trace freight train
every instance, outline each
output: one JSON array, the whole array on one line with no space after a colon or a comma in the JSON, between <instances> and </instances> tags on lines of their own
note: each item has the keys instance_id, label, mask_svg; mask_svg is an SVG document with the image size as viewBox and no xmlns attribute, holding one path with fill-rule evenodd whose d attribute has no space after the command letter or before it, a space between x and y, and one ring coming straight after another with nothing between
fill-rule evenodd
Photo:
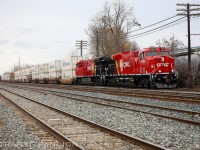
<instances>
[{"instance_id":1,"label":"freight train","mask_svg":"<svg viewBox=\"0 0 200 150\"><path fill-rule=\"evenodd\" d=\"M12 82L25 82L48 83L78 84L97 85L123 85L133 87L145 87L168 88L172 88L176 87L177 83L178 73L174 67L174 58L171 57L169 49L165 48L157 47L150 47L142 50L130 51L123 52L115 54L111 56L100 57L93 59L81 60L83 59L79 58L74 61L71 59L70 61L62 60L36 66L31 67L33 68L28 68L28 75L26 69L24 71L26 75L18 79L12 77ZM20 72L16 72L15 75L19 75Z\"/></svg>"},{"instance_id":2,"label":"freight train","mask_svg":"<svg viewBox=\"0 0 200 150\"><path fill-rule=\"evenodd\" d=\"M176 87L177 83L178 74L174 67L174 59L170 55L170 51L166 48L156 47L152 47L137 51L131 51L114 54L115 55L105 57L101 57L94 59L82 60L77 63L76 68L76 73L75 84L85 84L106 85L125 85L137 87L151 87L153 86L159 88L172 88Z\"/></svg>"}]
</instances>

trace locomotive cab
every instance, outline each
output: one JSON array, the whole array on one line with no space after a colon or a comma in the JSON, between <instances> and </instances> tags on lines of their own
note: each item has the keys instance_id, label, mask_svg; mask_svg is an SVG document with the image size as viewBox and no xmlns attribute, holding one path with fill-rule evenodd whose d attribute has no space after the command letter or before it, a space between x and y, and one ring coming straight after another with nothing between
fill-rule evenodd
<instances>
[{"instance_id":1,"label":"locomotive cab","mask_svg":"<svg viewBox=\"0 0 200 150\"><path fill-rule=\"evenodd\" d=\"M178 74L174 68L174 60L170 55L169 56L170 52L168 49L158 47L160 48L150 48L143 50L140 54L140 62L141 60L140 71L141 73L145 73L150 75L150 81L152 85L157 87L158 88L169 88L176 87L176 82Z\"/></svg>"},{"instance_id":2,"label":"locomotive cab","mask_svg":"<svg viewBox=\"0 0 200 150\"><path fill-rule=\"evenodd\" d=\"M92 79L93 81L94 69L94 63L92 59L88 59L90 60L82 60L77 63L76 66L75 75L76 73L76 79L75 83L78 84L91 84L93 83Z\"/></svg>"}]
</instances>

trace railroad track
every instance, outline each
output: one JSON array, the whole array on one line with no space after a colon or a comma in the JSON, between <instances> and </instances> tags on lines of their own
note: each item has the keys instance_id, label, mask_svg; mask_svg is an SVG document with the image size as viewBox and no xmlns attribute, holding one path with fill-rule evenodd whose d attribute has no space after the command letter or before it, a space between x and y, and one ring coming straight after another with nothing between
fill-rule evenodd
<instances>
[{"instance_id":1,"label":"railroad track","mask_svg":"<svg viewBox=\"0 0 200 150\"><path fill-rule=\"evenodd\" d=\"M166 101L179 102L189 103L200 104L200 93L194 92L182 92L178 91L160 90L141 89L119 88L115 88L101 87L77 86L61 86L62 89L71 90L85 91L90 92L97 92L106 94L110 94L120 96L138 97L143 98L157 99Z\"/></svg>"},{"instance_id":2,"label":"railroad track","mask_svg":"<svg viewBox=\"0 0 200 150\"><path fill-rule=\"evenodd\" d=\"M51 134L65 143L65 142L72 143L70 148L75 149L144 149L161 150L166 149L160 146L141 139L136 138L108 128L81 118L65 112L51 106L38 102L34 100L20 95L4 89L1 89L1 93L8 99L19 108L33 115L35 119L40 120L45 127L45 129L49 132L49 130L54 131ZM14 101L13 96L17 97ZM61 136L61 139L57 137L57 136Z\"/></svg>"},{"instance_id":3,"label":"railroad track","mask_svg":"<svg viewBox=\"0 0 200 150\"><path fill-rule=\"evenodd\" d=\"M200 125L200 119L197 117L194 116L200 116L200 112L196 111L186 110L174 108L159 106L147 104L138 103L130 101L126 101L110 99L101 98L93 96L87 96L80 94L76 94L65 91L56 91L56 89L47 89L41 88L37 89L29 87L21 87L19 86L15 87L14 85L14 88L20 88L25 90L29 90L37 92L44 94L49 94L61 97L67 98L71 100L87 102L105 106L111 107L128 110L131 111L140 112L156 116L169 119L175 120L181 122L190 124L195 125ZM183 116L186 118L181 117L179 116Z\"/></svg>"},{"instance_id":4,"label":"railroad track","mask_svg":"<svg viewBox=\"0 0 200 150\"><path fill-rule=\"evenodd\" d=\"M43 149L43 148L50 149L54 148L57 149L69 149L61 142L64 142L55 137L53 133L52 135L50 131L49 133L49 129L42 125L44 124L40 123L40 120L35 119L34 116L30 115L27 111L23 109L13 102L1 94L0 95L0 99L5 102L7 106L13 108L14 111L17 112L18 115L14 117L20 117L24 121L25 125L27 125L30 129L32 133L38 137L39 137L40 141L40 143L30 143L29 146L31 146L31 144L38 144L37 147Z\"/></svg>"},{"instance_id":5,"label":"railroad track","mask_svg":"<svg viewBox=\"0 0 200 150\"><path fill-rule=\"evenodd\" d=\"M39 87L37 86L44 87L61 89L72 90L88 92L94 92L108 94L120 96L136 97L143 98L153 99L165 101L178 102L188 103L191 104L191 103L196 104L200 104L200 93L196 92L186 92L176 91L164 90L156 89L158 90L146 89L136 89L130 88L114 87L110 87L94 86L74 85L57 85L53 84L49 85L43 84L25 84L21 83L21 85L27 85L34 86ZM11 84L15 84L17 83L13 83Z\"/></svg>"}]
</instances>

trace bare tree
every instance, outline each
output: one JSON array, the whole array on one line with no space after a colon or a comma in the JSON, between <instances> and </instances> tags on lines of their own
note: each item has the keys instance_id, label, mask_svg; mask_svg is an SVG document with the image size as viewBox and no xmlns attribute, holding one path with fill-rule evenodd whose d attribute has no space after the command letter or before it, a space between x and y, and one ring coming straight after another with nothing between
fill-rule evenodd
<instances>
[{"instance_id":1,"label":"bare tree","mask_svg":"<svg viewBox=\"0 0 200 150\"><path fill-rule=\"evenodd\" d=\"M200 61L196 60L192 60L191 65L192 63L191 72L190 72L188 68L187 59L184 57L179 57L181 58L177 58L175 62L175 67L179 74L178 82L178 86L181 87L190 87L195 85L199 85L200 83L199 79L200 75Z\"/></svg>"},{"instance_id":2,"label":"bare tree","mask_svg":"<svg viewBox=\"0 0 200 150\"><path fill-rule=\"evenodd\" d=\"M138 26L139 24L136 19L134 15L133 8L124 3L123 1L118 0L110 4L107 1L105 4L102 11L96 14L96 16L92 19L87 32L91 39L91 46L94 50L95 51L95 55L98 56L110 55L114 53L121 52L123 47L123 44L128 42L127 41L126 37L130 31L134 26Z\"/></svg>"},{"instance_id":3,"label":"bare tree","mask_svg":"<svg viewBox=\"0 0 200 150\"><path fill-rule=\"evenodd\" d=\"M18 64L14 64L12 69L10 70L13 72L14 72L24 69L31 67L31 65L27 64L22 64L19 68L19 65Z\"/></svg>"},{"instance_id":4,"label":"bare tree","mask_svg":"<svg viewBox=\"0 0 200 150\"><path fill-rule=\"evenodd\" d=\"M194 59L191 63L191 67L192 65L191 70L192 84L193 85L197 85L198 83L197 84L198 80L197 82L198 78L198 75L199 63L196 59L196 62Z\"/></svg>"},{"instance_id":5,"label":"bare tree","mask_svg":"<svg viewBox=\"0 0 200 150\"><path fill-rule=\"evenodd\" d=\"M130 41L130 48L129 49L135 50L139 50L139 47L136 41L132 41L131 43Z\"/></svg>"},{"instance_id":6,"label":"bare tree","mask_svg":"<svg viewBox=\"0 0 200 150\"><path fill-rule=\"evenodd\" d=\"M9 71L5 71L3 74L3 75L10 74L10 72Z\"/></svg>"},{"instance_id":7,"label":"bare tree","mask_svg":"<svg viewBox=\"0 0 200 150\"><path fill-rule=\"evenodd\" d=\"M139 50L139 47L137 43L135 42L137 41L131 41L125 40L125 41L122 45L122 51L136 50Z\"/></svg>"},{"instance_id":8,"label":"bare tree","mask_svg":"<svg viewBox=\"0 0 200 150\"><path fill-rule=\"evenodd\" d=\"M184 46L183 42L181 41L173 35L172 36L168 38L166 37L164 37L160 40L156 41L156 45L162 47L166 47L170 49L171 51L172 56L174 56L175 51L177 51L179 49L183 48Z\"/></svg>"}]
</instances>

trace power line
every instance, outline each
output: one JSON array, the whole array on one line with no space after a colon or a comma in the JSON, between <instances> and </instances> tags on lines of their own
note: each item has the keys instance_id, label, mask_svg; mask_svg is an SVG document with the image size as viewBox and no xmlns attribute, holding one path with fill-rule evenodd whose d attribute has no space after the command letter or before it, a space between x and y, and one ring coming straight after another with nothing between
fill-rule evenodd
<instances>
[{"instance_id":1,"label":"power line","mask_svg":"<svg viewBox=\"0 0 200 150\"><path fill-rule=\"evenodd\" d=\"M135 37L131 37L135 39L136 38L142 37L147 35L152 34L156 32L161 31L165 29L169 28L176 25L186 21L186 19L184 20L182 20L169 26L165 27L155 31L153 31L149 33L141 35Z\"/></svg>"},{"instance_id":2,"label":"power line","mask_svg":"<svg viewBox=\"0 0 200 150\"><path fill-rule=\"evenodd\" d=\"M183 19L185 20L182 20L178 22L164 28L162 28L160 29L146 34L134 37L131 37L135 39L136 38L142 37L147 35L152 34L159 31L169 28L181 23L185 22L187 19ZM194 20L192 17L192 21L199 19L200 19L200 18L196 18L195 16Z\"/></svg>"},{"instance_id":3,"label":"power line","mask_svg":"<svg viewBox=\"0 0 200 150\"><path fill-rule=\"evenodd\" d=\"M76 44L77 49L80 49L81 53L81 57L82 56L82 52L84 48L85 50L87 46L87 41L80 40L79 42L77 39Z\"/></svg>"},{"instance_id":4,"label":"power line","mask_svg":"<svg viewBox=\"0 0 200 150\"><path fill-rule=\"evenodd\" d=\"M190 17L193 16L199 16L200 14L200 13L197 13L193 14L190 12L197 11L200 9L198 8L193 8L195 7L199 7L200 5L198 4L192 4L186 3L188 4L177 4L177 6L185 6L186 8L177 9L177 11L181 11L184 13L178 14L176 15L183 15L187 17L187 22L188 28L187 26L188 34L188 68L191 73L191 45L190 30Z\"/></svg>"},{"instance_id":5,"label":"power line","mask_svg":"<svg viewBox=\"0 0 200 150\"><path fill-rule=\"evenodd\" d=\"M200 35L200 34L191 34L189 35L196 36Z\"/></svg>"},{"instance_id":6,"label":"power line","mask_svg":"<svg viewBox=\"0 0 200 150\"><path fill-rule=\"evenodd\" d=\"M183 19L184 18L186 17L181 17L183 18L180 18L169 23L163 25L150 30L134 35L130 36L127 36L127 38L138 36L144 34L158 29L169 25L174 23L178 21Z\"/></svg>"},{"instance_id":7,"label":"power line","mask_svg":"<svg viewBox=\"0 0 200 150\"><path fill-rule=\"evenodd\" d=\"M128 34L131 33L142 30L146 28L150 27L163 22L171 19L177 16L176 14L175 16L173 16L158 22L152 24L139 29L128 32Z\"/></svg>"},{"instance_id":8,"label":"power line","mask_svg":"<svg viewBox=\"0 0 200 150\"><path fill-rule=\"evenodd\" d=\"M158 22L152 24L139 29L128 32L127 33L127 34L142 30L155 25L166 21L171 19L177 17L177 15L174 15L174 16L167 18ZM128 38L133 37L131 36L126 35L121 37L122 38ZM99 36L98 35L95 37L93 38L96 38L97 42L99 40ZM152 30L148 31L146 32L152 32L150 31ZM174 22L179 20L180 19L174 21ZM109 41L113 41L111 40L106 40ZM95 47L98 47L98 43L97 46ZM171 22L169 23L174 23L172 22ZM137 35L132 35L135 36ZM160 28L159 26L158 28Z\"/></svg>"},{"instance_id":9,"label":"power line","mask_svg":"<svg viewBox=\"0 0 200 150\"><path fill-rule=\"evenodd\" d=\"M183 17L178 19L163 25L147 31L134 35L130 36L125 36L123 37L130 38L137 38L151 34L165 29L176 25L181 23L187 20L185 19L186 20L181 20L187 17ZM158 24L171 19L177 17L177 15L175 15L173 16L168 18L152 24L139 29L128 32L126 33L131 33L142 30L147 28ZM108 40L106 41L110 41L112 40Z\"/></svg>"},{"instance_id":10,"label":"power line","mask_svg":"<svg viewBox=\"0 0 200 150\"><path fill-rule=\"evenodd\" d=\"M130 36L125 36L123 37L130 38L137 38L151 34L155 32L157 32L173 26L181 23L187 20L183 20L182 19L186 17L183 17L178 19L163 25L153 29L134 35ZM172 18L176 17L176 15L171 17L158 22L147 26L143 28L136 30L138 31L143 29L157 24L163 22ZM131 32L137 31L135 30ZM110 41L112 40L108 40L106 41ZM178 23L175 22L179 21ZM182 21L180 21L181 19ZM166 28L163 28L164 27Z\"/></svg>"}]
</instances>

